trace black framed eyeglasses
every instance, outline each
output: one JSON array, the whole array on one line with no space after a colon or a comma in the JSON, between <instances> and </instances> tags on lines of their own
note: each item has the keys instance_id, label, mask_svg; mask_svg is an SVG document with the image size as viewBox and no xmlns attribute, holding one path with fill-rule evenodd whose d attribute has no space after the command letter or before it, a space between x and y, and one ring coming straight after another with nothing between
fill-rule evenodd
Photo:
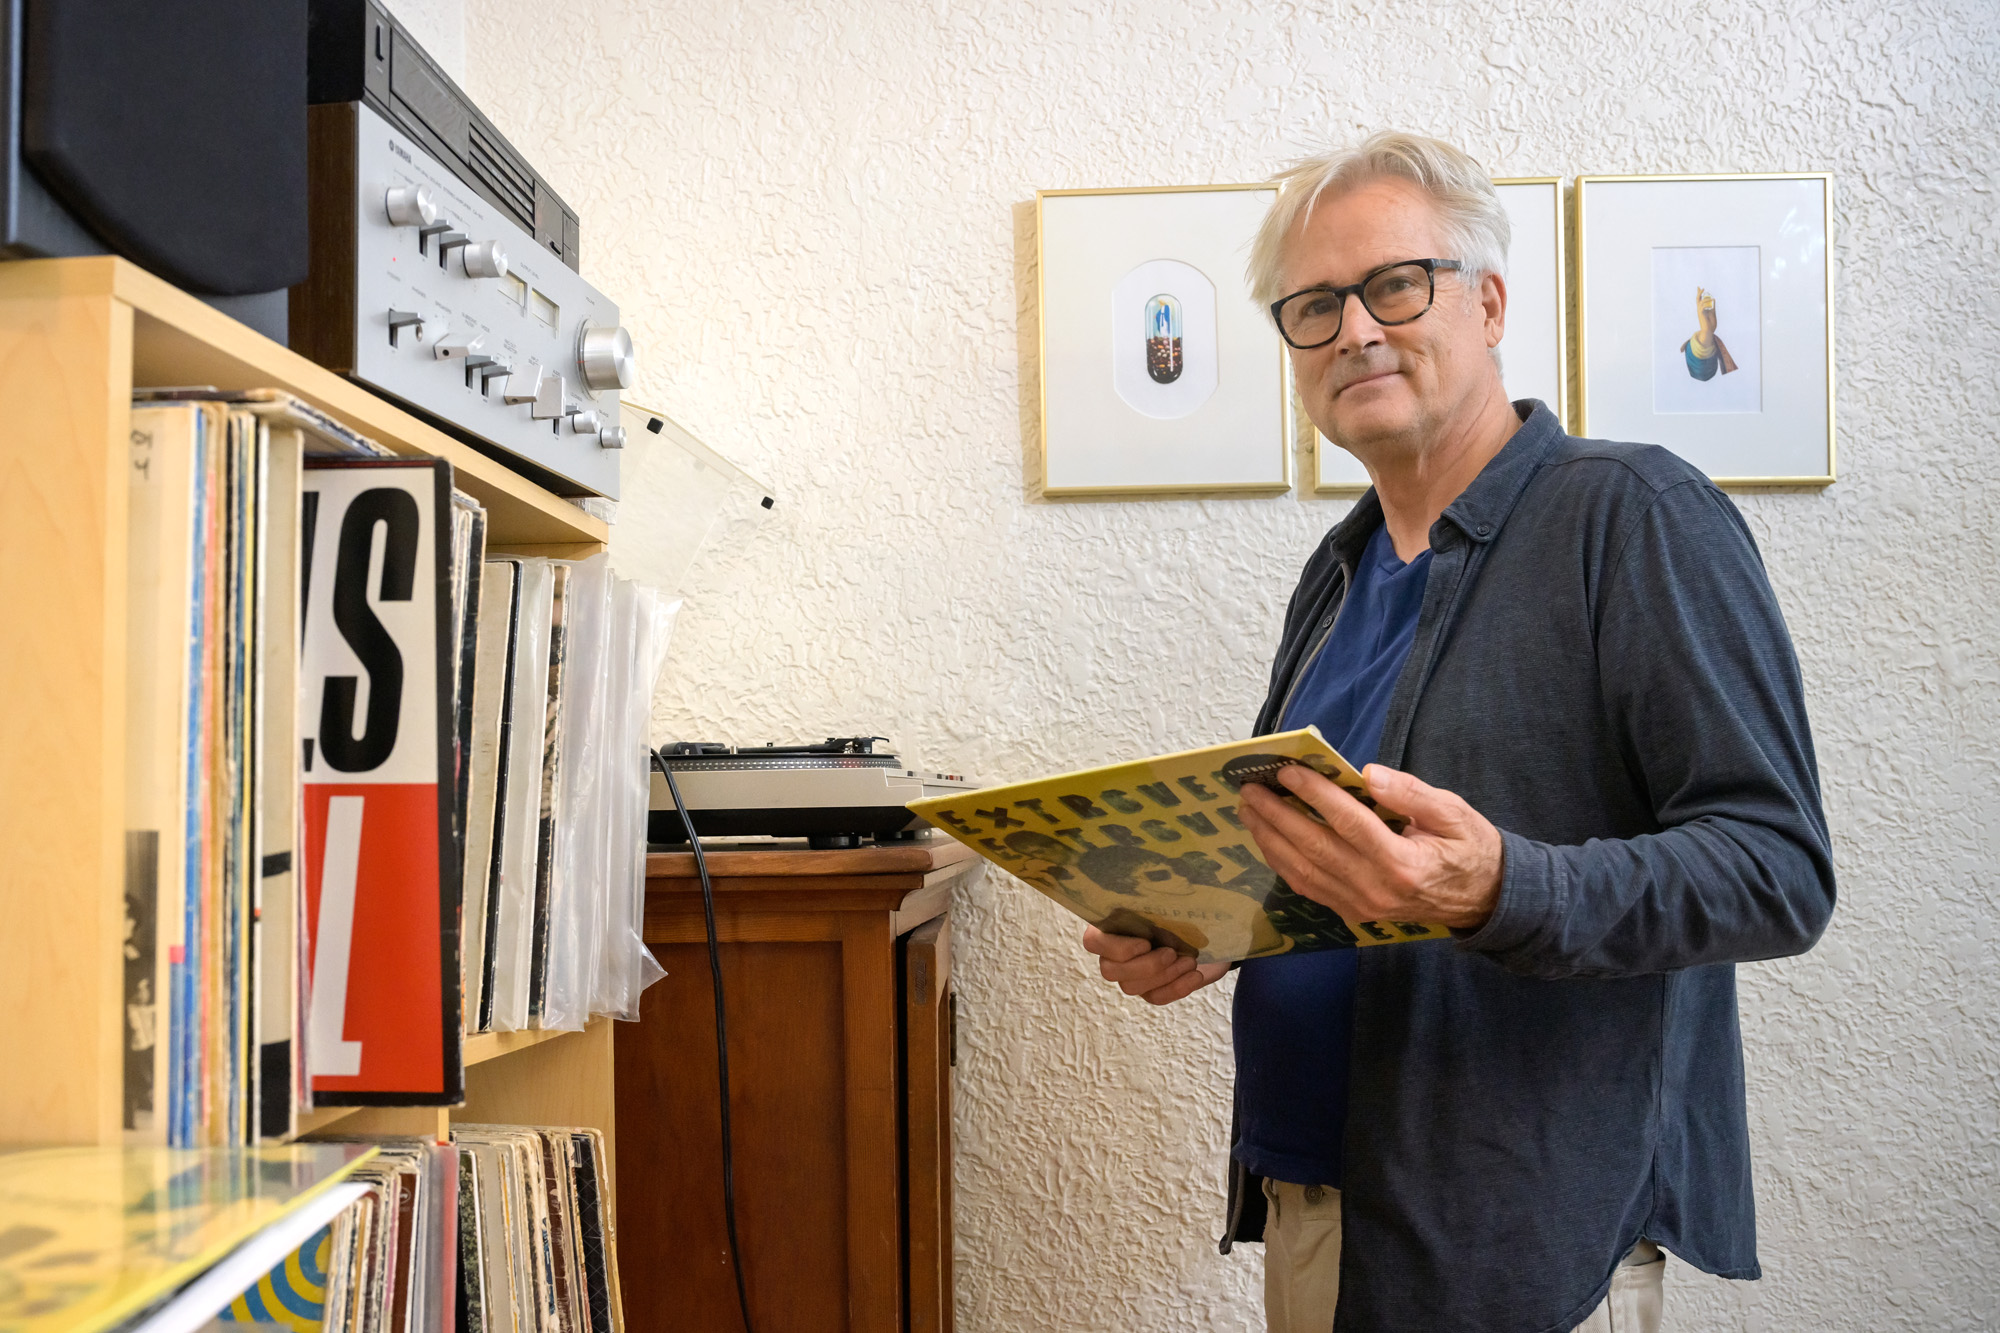
<instances>
[{"instance_id":1,"label":"black framed eyeglasses","mask_svg":"<svg viewBox=\"0 0 2000 1333\"><path fill-rule=\"evenodd\" d=\"M1310 350L1334 342L1342 329L1348 296L1357 296L1370 317L1383 326L1403 325L1424 316L1434 303L1436 271L1459 271L1463 265L1457 260L1428 258L1394 262L1371 271L1359 282L1344 287L1316 286L1294 292L1268 307L1282 336L1293 349Z\"/></svg>"}]
</instances>

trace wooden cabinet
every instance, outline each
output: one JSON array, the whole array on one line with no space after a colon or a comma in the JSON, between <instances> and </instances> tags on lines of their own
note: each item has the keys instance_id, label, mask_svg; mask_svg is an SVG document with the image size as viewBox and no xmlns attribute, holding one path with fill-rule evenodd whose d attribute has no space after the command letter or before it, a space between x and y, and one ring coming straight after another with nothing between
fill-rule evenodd
<instances>
[{"instance_id":1,"label":"wooden cabinet","mask_svg":"<svg viewBox=\"0 0 2000 1333\"><path fill-rule=\"evenodd\" d=\"M760 1330L943 1333L952 1328L950 1083L953 1043L948 909L953 886L977 864L966 848L939 841L838 851L747 849L709 852L725 993L738 1228L752 1317ZM628 1326L647 1329L730 1330L740 1325L724 1220L714 1006L700 890L688 852L650 857L645 936L669 975L645 992L640 1024L619 1024L615 1038L620 1256Z\"/></svg>"}]
</instances>

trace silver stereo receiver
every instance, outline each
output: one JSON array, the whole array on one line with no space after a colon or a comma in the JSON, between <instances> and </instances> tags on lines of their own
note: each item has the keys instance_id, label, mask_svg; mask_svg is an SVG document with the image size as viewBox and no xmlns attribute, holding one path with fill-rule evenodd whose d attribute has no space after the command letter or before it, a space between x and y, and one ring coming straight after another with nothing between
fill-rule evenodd
<instances>
[{"instance_id":1,"label":"silver stereo receiver","mask_svg":"<svg viewBox=\"0 0 2000 1333\"><path fill-rule=\"evenodd\" d=\"M555 492L618 498L619 453L626 439L617 393L633 381L634 347L614 304L496 206L363 101L309 107L311 276L292 292L290 318L293 350L411 407Z\"/></svg>"}]
</instances>

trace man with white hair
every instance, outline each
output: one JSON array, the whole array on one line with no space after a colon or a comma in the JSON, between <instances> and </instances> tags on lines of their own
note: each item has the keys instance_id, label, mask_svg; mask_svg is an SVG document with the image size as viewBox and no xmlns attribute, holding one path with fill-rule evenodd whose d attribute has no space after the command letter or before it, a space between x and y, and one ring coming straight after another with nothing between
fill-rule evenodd
<instances>
[{"instance_id":1,"label":"man with white hair","mask_svg":"<svg viewBox=\"0 0 2000 1333\"><path fill-rule=\"evenodd\" d=\"M1325 818L1319 824L1260 787L1245 786L1241 814L1271 866L1295 889L1353 920L1419 920L1451 926L1454 940L1253 960L1241 966L1233 1005L1238 1084L1225 1253L1234 1239L1266 1242L1265 1306L1272 1333L1636 1332L1658 1328L1664 1248L1710 1274L1758 1277L1734 964L1810 949L1834 908L1834 880L1798 666L1749 530L1730 501L1695 469L1658 447L1571 438L1542 403L1507 401L1494 352L1505 329L1507 219L1481 167L1443 142L1391 132L1288 170L1252 253L1251 282L1289 345L1299 397L1324 435L1362 460L1374 485L1312 553L1291 600L1257 733L1314 724L1363 771L1374 799L1412 819L1399 837L1330 781L1295 765L1281 779ZM1181 999L1226 970L1091 928L1084 939L1106 979L1158 1005Z\"/></svg>"}]
</instances>

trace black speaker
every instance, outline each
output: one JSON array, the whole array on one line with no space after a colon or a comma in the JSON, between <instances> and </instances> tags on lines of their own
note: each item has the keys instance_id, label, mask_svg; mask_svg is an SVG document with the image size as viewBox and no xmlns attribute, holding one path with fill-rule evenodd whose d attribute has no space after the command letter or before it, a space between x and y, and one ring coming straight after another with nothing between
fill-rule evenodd
<instances>
[{"instance_id":1,"label":"black speaker","mask_svg":"<svg viewBox=\"0 0 2000 1333\"><path fill-rule=\"evenodd\" d=\"M0 250L15 256L116 252L207 298L275 296L281 337L285 289L306 278L308 267L306 116L307 0L0 0L7 17L5 161L0 167Z\"/></svg>"}]
</instances>

